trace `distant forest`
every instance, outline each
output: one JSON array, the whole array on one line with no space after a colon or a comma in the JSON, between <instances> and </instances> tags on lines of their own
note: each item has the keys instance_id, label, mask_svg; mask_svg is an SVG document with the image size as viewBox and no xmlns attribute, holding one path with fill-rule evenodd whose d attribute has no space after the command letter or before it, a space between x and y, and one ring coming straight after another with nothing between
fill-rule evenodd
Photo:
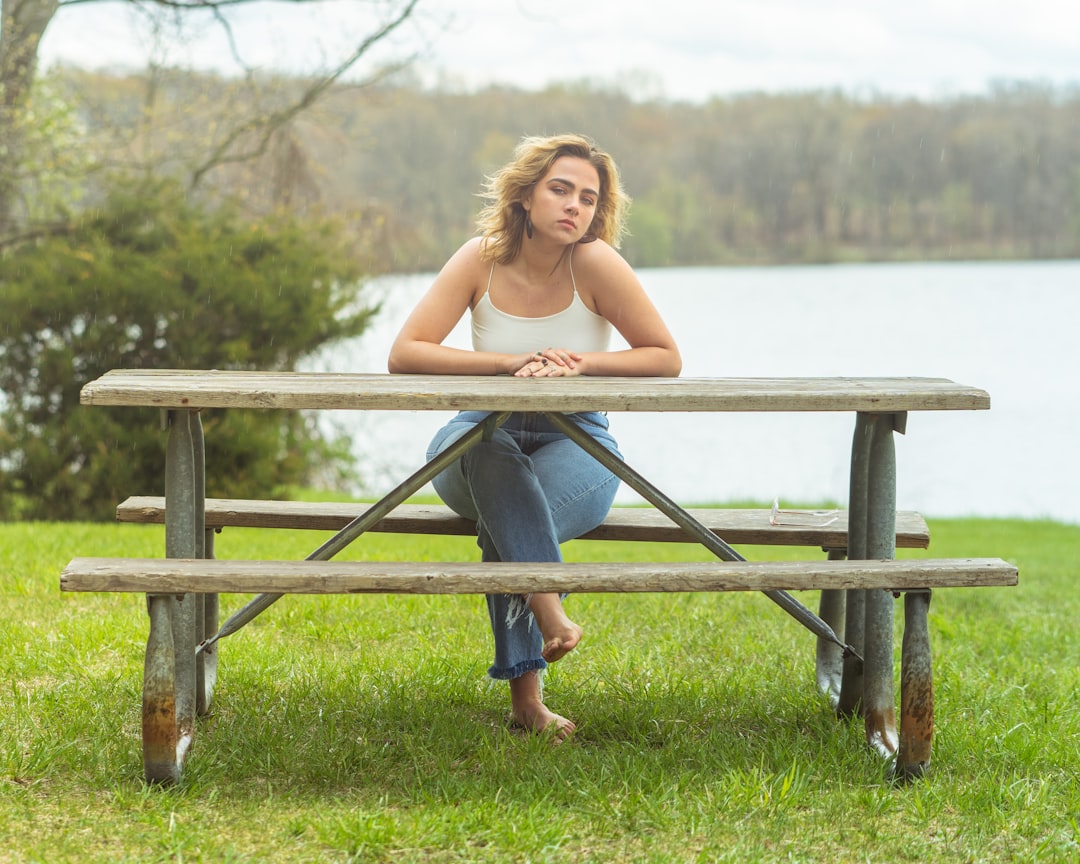
<instances>
[{"instance_id":1,"label":"distant forest","mask_svg":"<svg viewBox=\"0 0 1080 864\"><path fill-rule=\"evenodd\" d=\"M836 92L732 96L698 104L635 100L620 91L581 84L533 92L496 87L473 93L431 91L407 84L361 89L344 86L289 124L258 161L215 172L215 190L244 196L252 208L281 207L346 215L378 252L371 269L415 272L435 270L472 233L482 178L505 161L521 135L574 131L586 134L615 156L634 202L624 255L638 267L890 260L1080 258L1080 89L1061 90L1016 83L998 85L986 95L928 102L847 96ZM118 166L146 165L159 172L212 139L199 106L229 110L230 82L190 73L120 76L69 70L61 74L86 129ZM282 93L297 82L273 82Z\"/></svg>"}]
</instances>

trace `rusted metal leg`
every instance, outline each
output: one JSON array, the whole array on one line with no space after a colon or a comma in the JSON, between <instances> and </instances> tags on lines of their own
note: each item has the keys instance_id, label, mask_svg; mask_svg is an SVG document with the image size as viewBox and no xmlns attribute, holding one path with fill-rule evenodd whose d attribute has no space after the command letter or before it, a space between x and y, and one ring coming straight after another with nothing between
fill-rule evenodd
<instances>
[{"instance_id":1,"label":"rusted metal leg","mask_svg":"<svg viewBox=\"0 0 1080 864\"><path fill-rule=\"evenodd\" d=\"M901 694L901 724L898 755L894 769L894 777L902 782L922 777L930 765L934 722L934 706L931 651L929 638L928 613L931 600L931 591L906 592L904 600L905 624L902 647Z\"/></svg>"},{"instance_id":2,"label":"rusted metal leg","mask_svg":"<svg viewBox=\"0 0 1080 864\"><path fill-rule=\"evenodd\" d=\"M197 654L201 677L197 689L197 712L200 716L209 712L216 681L220 646L215 644ZM202 604L201 628L197 635L198 643L202 642L217 631L219 626L219 594L209 593L200 597ZM214 529L208 529L204 531L205 540L203 557L210 559L214 558Z\"/></svg>"},{"instance_id":3,"label":"rusted metal leg","mask_svg":"<svg viewBox=\"0 0 1080 864\"><path fill-rule=\"evenodd\" d=\"M840 714L859 712L863 715L867 742L881 755L891 758L898 748L893 680L893 625L894 603L891 593L883 591L851 591L847 596L846 641L860 649L864 659L861 670L850 660L846 663L837 709ZM903 431L904 415L858 413L853 437L849 513L849 558L856 559L893 559L895 552L895 465L894 430Z\"/></svg>"},{"instance_id":4,"label":"rusted metal leg","mask_svg":"<svg viewBox=\"0 0 1080 864\"><path fill-rule=\"evenodd\" d=\"M866 623L864 659L863 712L867 742L883 757L892 758L898 749L894 684L893 643L894 633L894 597L890 591L876 590L866 593ZM895 557L896 466L893 428L902 428L902 421L890 413L871 416L872 433L867 488L866 559L891 559Z\"/></svg>"},{"instance_id":5,"label":"rusted metal leg","mask_svg":"<svg viewBox=\"0 0 1080 864\"><path fill-rule=\"evenodd\" d=\"M873 430L869 415L857 414L852 446L849 494L848 557L855 560L866 559L867 519L867 504L870 456ZM864 664L852 656L844 660L840 695L835 709L840 716L854 716L862 711ZM862 656L865 648L865 591L849 589L846 593L845 616L845 638Z\"/></svg>"},{"instance_id":6,"label":"rusted metal leg","mask_svg":"<svg viewBox=\"0 0 1080 864\"><path fill-rule=\"evenodd\" d=\"M840 694L835 707L836 713L840 716L853 716L860 713L862 709L863 677L863 661L855 656L843 657L843 667ZM845 639L860 655L864 655L865 647L865 590L847 590L845 598Z\"/></svg>"},{"instance_id":7,"label":"rusted metal leg","mask_svg":"<svg viewBox=\"0 0 1080 864\"><path fill-rule=\"evenodd\" d=\"M882 757L890 758L895 755L898 745L893 677L893 598L890 592L879 590L866 592L866 629L864 651L863 712L866 740Z\"/></svg>"},{"instance_id":8,"label":"rusted metal leg","mask_svg":"<svg viewBox=\"0 0 1080 864\"><path fill-rule=\"evenodd\" d=\"M174 782L179 779L182 759L176 712L175 693L176 678L172 620L172 597L167 595L148 595L150 626L145 658L143 687L142 722L144 776L148 782Z\"/></svg>"},{"instance_id":9,"label":"rusted metal leg","mask_svg":"<svg viewBox=\"0 0 1080 864\"><path fill-rule=\"evenodd\" d=\"M842 649L830 641L819 637L817 641L816 656L816 678L819 690L828 695L834 710L839 703L843 674L843 665L844 661ZM841 641L846 639L845 621L846 609L846 598L844 590L823 590L820 597L819 608L819 616L830 625ZM846 554L845 550L829 550L829 560L842 560Z\"/></svg>"},{"instance_id":10,"label":"rusted metal leg","mask_svg":"<svg viewBox=\"0 0 1080 864\"><path fill-rule=\"evenodd\" d=\"M208 708L205 687L205 665L202 657L197 655L195 662L195 677L196 681L195 700L195 709L198 716L206 715ZM194 596L195 606L195 633L196 645L205 637L205 595L199 594Z\"/></svg>"},{"instance_id":11,"label":"rusted metal leg","mask_svg":"<svg viewBox=\"0 0 1080 864\"><path fill-rule=\"evenodd\" d=\"M196 711L196 668L195 660L196 632L196 594L184 594L173 598L173 627L176 679L176 710L178 733L182 744L186 741L189 745L193 741ZM184 747L180 755L182 760L188 748Z\"/></svg>"},{"instance_id":12,"label":"rusted metal leg","mask_svg":"<svg viewBox=\"0 0 1080 864\"><path fill-rule=\"evenodd\" d=\"M201 417L198 413L190 413L188 422L192 441L193 467L193 494L195 549L195 558L213 558L213 535L205 530L205 450ZM195 712L200 716L208 713L216 677L217 652L206 655L198 654L195 659ZM195 606L195 645L216 631L217 594L194 594ZM207 606L211 607L210 617L213 629L208 631L207 616Z\"/></svg>"},{"instance_id":13,"label":"rusted metal leg","mask_svg":"<svg viewBox=\"0 0 1080 864\"><path fill-rule=\"evenodd\" d=\"M194 596L148 595L148 606L151 622L143 684L143 748L145 777L150 782L172 781L179 778L182 765L193 739L195 710L195 660L196 604ZM166 557L195 558L202 527L196 525L195 494L195 459L189 411L168 411L168 436L166 454Z\"/></svg>"}]
</instances>

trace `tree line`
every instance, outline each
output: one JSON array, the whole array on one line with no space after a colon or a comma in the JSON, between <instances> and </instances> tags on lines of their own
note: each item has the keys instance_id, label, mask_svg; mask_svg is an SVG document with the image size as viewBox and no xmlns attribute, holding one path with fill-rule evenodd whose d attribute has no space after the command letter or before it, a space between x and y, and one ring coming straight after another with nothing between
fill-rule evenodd
<instances>
[{"instance_id":1,"label":"tree line","mask_svg":"<svg viewBox=\"0 0 1080 864\"><path fill-rule=\"evenodd\" d=\"M638 267L873 260L1080 257L1080 89L1063 90L1022 83L998 84L986 94L933 101L857 98L837 92L740 95L697 104L636 100L616 89L564 84L533 93L501 86L470 93L427 89L401 82L360 89L338 84L322 103L291 124L264 158L219 174L217 183L260 207L312 208L348 216L374 246L375 269L422 271L436 269L472 231L482 177L504 162L521 135L574 131L586 133L615 156L634 204L625 254ZM159 145L158 158L185 146L197 146L201 129L192 105L228 103L231 82L187 72L159 88L152 107L169 148ZM133 123L149 129L145 91L138 79L67 72L70 87L80 94L84 123L120 134ZM276 83L279 92L302 85L285 79Z\"/></svg>"}]
</instances>

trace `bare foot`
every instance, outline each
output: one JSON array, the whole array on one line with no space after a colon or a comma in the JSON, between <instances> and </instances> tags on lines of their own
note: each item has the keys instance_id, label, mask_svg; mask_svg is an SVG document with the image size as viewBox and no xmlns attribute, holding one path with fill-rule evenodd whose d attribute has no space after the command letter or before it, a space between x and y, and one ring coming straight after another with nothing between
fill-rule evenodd
<instances>
[{"instance_id":1,"label":"bare foot","mask_svg":"<svg viewBox=\"0 0 1080 864\"><path fill-rule=\"evenodd\" d=\"M549 663L559 660L576 647L583 635L582 628L571 620L565 613L559 595L555 593L540 593L531 595L528 603L543 637L542 657Z\"/></svg>"},{"instance_id":2,"label":"bare foot","mask_svg":"<svg viewBox=\"0 0 1080 864\"><path fill-rule=\"evenodd\" d=\"M510 718L514 724L530 732L551 735L553 743L560 744L572 735L576 728L575 724L568 719L551 711L543 702L540 695L539 678L536 672L531 672L510 681L511 699L512 704Z\"/></svg>"}]
</instances>

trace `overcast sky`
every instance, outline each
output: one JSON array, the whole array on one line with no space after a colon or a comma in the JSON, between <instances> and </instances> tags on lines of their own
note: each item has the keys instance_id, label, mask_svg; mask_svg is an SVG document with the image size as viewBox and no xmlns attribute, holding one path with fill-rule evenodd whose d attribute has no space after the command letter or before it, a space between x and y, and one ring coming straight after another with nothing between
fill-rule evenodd
<instances>
[{"instance_id":1,"label":"overcast sky","mask_svg":"<svg viewBox=\"0 0 1080 864\"><path fill-rule=\"evenodd\" d=\"M425 82L445 81L468 88L496 82L535 90L555 81L619 82L635 96L693 100L740 92L839 89L851 94L882 94L928 98L983 92L994 81L1019 80L1080 86L1080 4L1071 0L784 0L604 0L558 3L547 0L420 0L420 13L375 60L419 51L416 69ZM302 6L264 1L229 13L240 52L250 65L311 72L348 50L349 34L366 33L378 0L339 0ZM125 2L94 2L62 8L46 33L40 54L45 65L63 62L89 67L143 68L155 49L148 21ZM167 63L230 71L229 48L213 21L188 17L184 45L173 41L161 59Z\"/></svg>"}]
</instances>

